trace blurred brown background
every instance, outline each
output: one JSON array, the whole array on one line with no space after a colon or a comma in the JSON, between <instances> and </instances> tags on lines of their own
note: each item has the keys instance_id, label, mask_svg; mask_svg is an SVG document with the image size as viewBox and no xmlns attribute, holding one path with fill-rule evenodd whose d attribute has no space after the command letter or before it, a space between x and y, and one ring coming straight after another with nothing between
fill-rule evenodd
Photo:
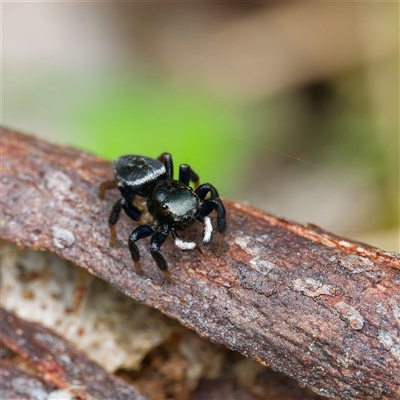
<instances>
[{"instance_id":1,"label":"blurred brown background","mask_svg":"<svg viewBox=\"0 0 400 400\"><path fill-rule=\"evenodd\" d=\"M390 250L399 251L399 4L374 2L316 3L176 2L105 3L82 2L2 3L2 117L3 125L94 152L110 160L124 153L141 153L155 157L163 151L173 152L175 163L189 162L205 181L215 183L223 197L245 201L268 212L301 222L311 222L340 234Z\"/></svg>"}]
</instances>

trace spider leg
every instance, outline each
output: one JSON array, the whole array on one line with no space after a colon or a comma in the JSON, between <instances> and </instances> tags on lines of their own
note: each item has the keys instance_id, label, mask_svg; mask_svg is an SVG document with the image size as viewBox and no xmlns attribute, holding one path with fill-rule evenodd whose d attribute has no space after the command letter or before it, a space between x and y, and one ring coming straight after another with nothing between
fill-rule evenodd
<instances>
[{"instance_id":1,"label":"spider leg","mask_svg":"<svg viewBox=\"0 0 400 400\"><path fill-rule=\"evenodd\" d=\"M124 185L124 183L120 181L118 182L117 183L117 187L119 190L121 194L121 197L125 198L128 203L132 203L134 199L135 195L135 194L132 188L128 185Z\"/></svg>"},{"instance_id":2,"label":"spider leg","mask_svg":"<svg viewBox=\"0 0 400 400\"><path fill-rule=\"evenodd\" d=\"M107 190L113 189L117 187L117 182L115 181L105 181L101 183L99 189L99 198L104 198L105 192Z\"/></svg>"},{"instance_id":3,"label":"spider leg","mask_svg":"<svg viewBox=\"0 0 400 400\"><path fill-rule=\"evenodd\" d=\"M175 242L175 245L182 250L190 250L195 248L196 247L196 243L192 242L186 242L181 239L175 229L172 228L171 231L173 237Z\"/></svg>"},{"instance_id":4,"label":"spider leg","mask_svg":"<svg viewBox=\"0 0 400 400\"><path fill-rule=\"evenodd\" d=\"M166 172L169 179L173 179L173 164L172 157L170 153L162 153L158 158L159 161L162 162L166 169Z\"/></svg>"},{"instance_id":5,"label":"spider leg","mask_svg":"<svg viewBox=\"0 0 400 400\"><path fill-rule=\"evenodd\" d=\"M210 183L206 183L199 186L199 188L195 191L199 198L204 201L202 208L199 215L206 216L214 210L218 211L217 212L217 226L219 233L225 232L226 228L226 213L225 208L222 202L216 189ZM211 197L205 200L205 199L209 192Z\"/></svg>"},{"instance_id":6,"label":"spider leg","mask_svg":"<svg viewBox=\"0 0 400 400\"><path fill-rule=\"evenodd\" d=\"M122 207L128 217L135 221L139 221L141 217L141 212L136 206L129 202L124 199L122 199Z\"/></svg>"},{"instance_id":7,"label":"spider leg","mask_svg":"<svg viewBox=\"0 0 400 400\"><path fill-rule=\"evenodd\" d=\"M210 198L210 199L205 200L202 206L202 208L200 212L200 215L204 216L204 217L208 215L214 210L216 210L217 214L217 229L220 234L224 233L226 229L226 212L221 200L218 198L219 199L214 199Z\"/></svg>"},{"instance_id":8,"label":"spider leg","mask_svg":"<svg viewBox=\"0 0 400 400\"><path fill-rule=\"evenodd\" d=\"M208 199L204 201L202 209L199 214L205 218L209 218L206 216L214 210L218 211L217 212L217 228L219 233L220 233L216 247L215 252L217 256L220 256L222 252L222 246L224 241L226 228L226 220L225 216L226 214L225 209L220 199ZM207 227L206 225L204 236L204 241L206 238L206 231ZM210 238L211 241L211 235Z\"/></svg>"},{"instance_id":9,"label":"spider leg","mask_svg":"<svg viewBox=\"0 0 400 400\"><path fill-rule=\"evenodd\" d=\"M181 164L179 168L179 181L185 184L185 185L189 186L190 181L194 183L194 187L196 190L199 186L199 177L192 169L189 165L185 164Z\"/></svg>"},{"instance_id":10,"label":"spider leg","mask_svg":"<svg viewBox=\"0 0 400 400\"><path fill-rule=\"evenodd\" d=\"M205 225L203 233L203 243L207 243L206 244L210 243L212 234L212 230L213 230L210 218L208 216L198 215L196 218Z\"/></svg>"},{"instance_id":11,"label":"spider leg","mask_svg":"<svg viewBox=\"0 0 400 400\"><path fill-rule=\"evenodd\" d=\"M147 225L140 225L132 231L132 232L129 236L128 243L131 256L135 266L136 271L139 275L140 271L140 265L139 263L140 259L140 255L139 250L135 242L140 239L147 237L154 233L154 229Z\"/></svg>"},{"instance_id":12,"label":"spider leg","mask_svg":"<svg viewBox=\"0 0 400 400\"><path fill-rule=\"evenodd\" d=\"M108 220L111 237L110 244L113 248L115 246L116 238L116 233L115 226L119 220L121 211L123 208L128 217L135 221L139 220L141 216L141 212L131 203L128 203L124 198L120 198L114 205L112 209Z\"/></svg>"},{"instance_id":13,"label":"spider leg","mask_svg":"<svg viewBox=\"0 0 400 400\"><path fill-rule=\"evenodd\" d=\"M203 183L205 184L200 185L195 191L201 200L204 200L206 197L208 193L210 193L210 197L213 198L218 198L219 200L219 196L218 192L214 186L208 183Z\"/></svg>"},{"instance_id":14,"label":"spider leg","mask_svg":"<svg viewBox=\"0 0 400 400\"><path fill-rule=\"evenodd\" d=\"M119 199L113 206L108 220L109 228L111 236L110 241L110 246L114 247L115 246L116 238L116 233L115 226L117 223L119 219L122 206L121 204L123 199Z\"/></svg>"},{"instance_id":15,"label":"spider leg","mask_svg":"<svg viewBox=\"0 0 400 400\"><path fill-rule=\"evenodd\" d=\"M204 201L200 212L198 217L205 217L209 215L215 209L217 213L217 228L220 235L217 245L216 250L216 254L219 256L221 253L222 246L225 234L226 228L226 213L225 208L220 198L217 190L209 183L206 183L199 186L195 191L199 198ZM210 198L205 199L208 193L210 193Z\"/></svg>"},{"instance_id":16,"label":"spider leg","mask_svg":"<svg viewBox=\"0 0 400 400\"><path fill-rule=\"evenodd\" d=\"M167 238L170 230L169 224L162 224L160 231L157 232L152 236L150 244L150 251L153 258L156 262L158 267L163 273L167 281L171 283L170 273L169 275L168 267L167 263L162 255L159 251L160 248Z\"/></svg>"}]
</instances>

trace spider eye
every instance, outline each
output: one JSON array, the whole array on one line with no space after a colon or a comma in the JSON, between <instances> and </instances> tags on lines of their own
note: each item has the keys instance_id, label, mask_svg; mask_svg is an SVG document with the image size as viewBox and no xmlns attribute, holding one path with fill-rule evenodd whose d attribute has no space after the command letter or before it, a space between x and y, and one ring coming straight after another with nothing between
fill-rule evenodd
<instances>
[{"instance_id":1,"label":"spider eye","mask_svg":"<svg viewBox=\"0 0 400 400\"><path fill-rule=\"evenodd\" d=\"M168 205L165 203L164 202L161 206L162 210L164 211L168 210Z\"/></svg>"}]
</instances>

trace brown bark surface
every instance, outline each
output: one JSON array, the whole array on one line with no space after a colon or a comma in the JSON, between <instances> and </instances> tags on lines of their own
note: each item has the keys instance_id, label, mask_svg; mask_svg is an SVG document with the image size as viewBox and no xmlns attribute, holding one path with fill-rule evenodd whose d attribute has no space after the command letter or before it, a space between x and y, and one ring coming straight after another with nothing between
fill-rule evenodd
<instances>
[{"instance_id":1,"label":"brown bark surface","mask_svg":"<svg viewBox=\"0 0 400 400\"><path fill-rule=\"evenodd\" d=\"M0 390L1 398L5 400L11 399L26 400L40 400L47 399L51 393L57 389L50 387L44 383L37 377L30 374L22 370L10 361L9 360L1 359L0 368Z\"/></svg>"},{"instance_id":2,"label":"brown bark surface","mask_svg":"<svg viewBox=\"0 0 400 400\"><path fill-rule=\"evenodd\" d=\"M81 352L77 350L61 337L48 329L36 323L28 322L0 307L0 326L1 340L5 346L21 356L38 369L47 383L61 389L65 389L80 399L89 400L102 400L107 399L124 400L128 399L137 400L146 400L147 398L139 393L129 384L116 377L109 374L97 364L90 360ZM46 387L36 378L25 374L16 367L11 366L7 361L2 360L7 371L12 374L5 376L3 371L4 382L1 382L5 390L13 390L21 392L21 396L35 394L35 390L45 391ZM31 392L25 390L27 385ZM4 397L9 399L18 397ZM22 378L25 383L20 382Z\"/></svg>"},{"instance_id":3,"label":"brown bark surface","mask_svg":"<svg viewBox=\"0 0 400 400\"><path fill-rule=\"evenodd\" d=\"M224 201L227 209L228 229L222 257L215 257L211 247L200 245L201 251L181 252L168 239L161 249L170 267L173 284L164 283L162 275L149 255L147 239L138 242L143 273L140 277L135 272L127 246L127 236L136 225L123 216L117 227L117 248L109 248L108 216L112 205L118 198L118 193L108 193L104 200L98 199L98 187L101 182L112 178L112 163L73 149L52 145L40 140L3 129L1 138L2 152L1 208L2 238L18 245L52 252L75 263L108 282L129 296L176 319L203 337L232 349L297 379L301 385L308 386L321 395L346 399L400 399L400 258L398 254L389 253L333 235L315 226L304 226L269 215L239 203ZM198 223L183 233L184 239L200 242L202 226Z\"/></svg>"}]
</instances>

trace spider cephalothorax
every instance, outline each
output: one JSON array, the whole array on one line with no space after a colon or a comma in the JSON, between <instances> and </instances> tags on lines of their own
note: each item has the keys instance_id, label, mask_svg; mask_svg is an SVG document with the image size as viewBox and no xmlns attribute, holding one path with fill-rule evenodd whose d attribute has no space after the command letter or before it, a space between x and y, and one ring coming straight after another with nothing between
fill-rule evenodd
<instances>
[{"instance_id":1,"label":"spider cephalothorax","mask_svg":"<svg viewBox=\"0 0 400 400\"><path fill-rule=\"evenodd\" d=\"M115 181L104 181L100 186L100 196L103 197L106 189L119 188L122 197L114 205L108 220L111 234L111 245L115 246L116 236L115 226L118 221L122 208L131 219L141 223L129 236L128 244L136 270L140 273L140 256L136 241L142 238L151 236L150 253L169 282L170 278L167 264L159 250L171 231L177 246L183 250L189 250L196 247L195 243L182 241L177 232L185 229L197 220L204 224L203 242L208 244L211 240L212 226L208 215L215 209L217 213L217 228L220 234L216 252L220 255L226 226L225 209L216 189L212 185L207 183L199 186L199 178L189 165L181 164L179 170L179 180L173 180L173 167L172 158L169 153L164 153L157 159L135 155L122 156L115 161L114 168ZM189 185L191 181L194 185L194 191Z\"/></svg>"}]
</instances>

